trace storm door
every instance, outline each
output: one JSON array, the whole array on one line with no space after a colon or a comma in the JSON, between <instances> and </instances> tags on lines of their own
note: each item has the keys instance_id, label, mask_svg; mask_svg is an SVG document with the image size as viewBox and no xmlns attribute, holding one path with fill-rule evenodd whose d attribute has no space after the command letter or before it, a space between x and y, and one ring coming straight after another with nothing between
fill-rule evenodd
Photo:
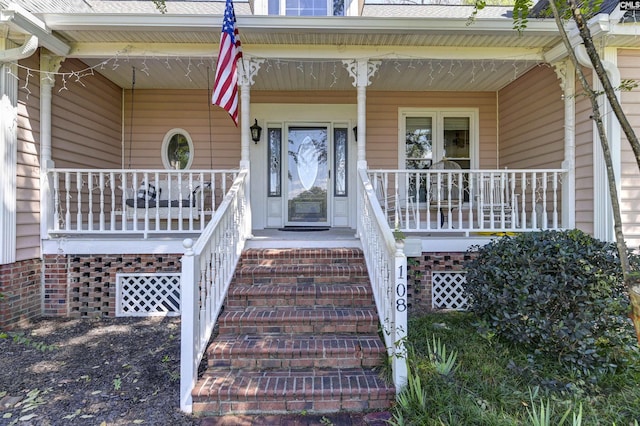
<instances>
[{"instance_id":1,"label":"storm door","mask_svg":"<svg viewBox=\"0 0 640 426\"><path fill-rule=\"evenodd\" d=\"M329 204L330 184L331 180L329 164L329 142L327 126L292 126L288 128L287 159L285 183L286 224L290 226L306 226L329 225Z\"/></svg>"}]
</instances>

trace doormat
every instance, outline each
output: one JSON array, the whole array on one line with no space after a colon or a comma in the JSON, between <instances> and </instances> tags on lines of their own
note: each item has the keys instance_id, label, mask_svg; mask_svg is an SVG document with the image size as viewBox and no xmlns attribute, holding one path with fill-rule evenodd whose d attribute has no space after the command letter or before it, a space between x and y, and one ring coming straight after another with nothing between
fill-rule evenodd
<instances>
[{"instance_id":1,"label":"doormat","mask_svg":"<svg viewBox=\"0 0 640 426\"><path fill-rule=\"evenodd\" d=\"M286 227L277 229L280 231L304 232L325 231L329 230L331 228L327 227L323 227L303 226L288 226Z\"/></svg>"}]
</instances>

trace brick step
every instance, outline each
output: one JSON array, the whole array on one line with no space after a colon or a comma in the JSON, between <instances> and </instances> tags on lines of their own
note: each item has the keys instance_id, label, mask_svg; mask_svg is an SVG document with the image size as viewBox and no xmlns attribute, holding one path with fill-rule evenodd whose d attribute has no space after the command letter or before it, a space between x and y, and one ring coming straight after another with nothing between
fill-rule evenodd
<instances>
[{"instance_id":1,"label":"brick step","mask_svg":"<svg viewBox=\"0 0 640 426\"><path fill-rule=\"evenodd\" d=\"M314 249L294 248L287 248L283 249L249 249L241 254L240 265L264 266L285 265L350 264L364 263L364 258L362 250L354 248L318 248Z\"/></svg>"},{"instance_id":2,"label":"brick step","mask_svg":"<svg viewBox=\"0 0 640 426\"><path fill-rule=\"evenodd\" d=\"M310 333L355 333L376 334L378 329L378 320L376 311L373 307L347 308L318 307L314 308L282 307L277 308L265 307L248 308L230 307L223 311L218 320L220 335L229 334Z\"/></svg>"},{"instance_id":3,"label":"brick step","mask_svg":"<svg viewBox=\"0 0 640 426\"><path fill-rule=\"evenodd\" d=\"M259 371L222 368L209 368L198 382L192 393L193 399L193 411L199 415L219 415L235 413L251 414L304 412L313 413L333 413L341 411L359 411L388 409L395 397L395 390L392 385L386 384L375 371L368 369L331 369L297 370L292 369Z\"/></svg>"},{"instance_id":4,"label":"brick step","mask_svg":"<svg viewBox=\"0 0 640 426\"><path fill-rule=\"evenodd\" d=\"M295 284L289 285L263 284L241 285L234 284L229 290L225 304L228 307L267 306L271 307L288 306L307 306L361 307L365 306L371 307L373 303L373 297L371 288L369 284L349 284L333 283L324 285Z\"/></svg>"},{"instance_id":5,"label":"brick step","mask_svg":"<svg viewBox=\"0 0 640 426\"><path fill-rule=\"evenodd\" d=\"M327 284L341 283L343 284L356 283L369 283L366 265L362 264L345 265L335 264L297 265L245 265L239 266L236 270L234 278L234 282L238 284Z\"/></svg>"},{"instance_id":6,"label":"brick step","mask_svg":"<svg viewBox=\"0 0 640 426\"><path fill-rule=\"evenodd\" d=\"M383 365L386 355L386 351L378 335L351 335L347 334L314 336L306 335L243 335L229 334L220 336L207 348L208 367L222 367L242 369L255 369L259 371L270 369L333 368L337 367L344 368L373 368Z\"/></svg>"}]
</instances>

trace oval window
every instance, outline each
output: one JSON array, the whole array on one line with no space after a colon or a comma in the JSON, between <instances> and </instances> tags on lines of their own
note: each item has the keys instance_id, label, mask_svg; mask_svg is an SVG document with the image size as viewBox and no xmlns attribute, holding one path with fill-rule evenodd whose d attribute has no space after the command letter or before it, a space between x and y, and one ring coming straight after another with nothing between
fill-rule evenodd
<instances>
[{"instance_id":1,"label":"oval window","mask_svg":"<svg viewBox=\"0 0 640 426\"><path fill-rule=\"evenodd\" d=\"M191 166L193 159L193 144L189 134L184 129L173 129L165 135L162 150L162 160L165 168L177 170L187 169Z\"/></svg>"}]
</instances>

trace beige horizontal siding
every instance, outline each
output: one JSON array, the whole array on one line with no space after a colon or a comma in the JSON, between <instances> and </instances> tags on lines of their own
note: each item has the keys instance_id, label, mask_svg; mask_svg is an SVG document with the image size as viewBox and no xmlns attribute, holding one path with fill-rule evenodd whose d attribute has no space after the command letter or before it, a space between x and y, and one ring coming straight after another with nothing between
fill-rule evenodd
<instances>
[{"instance_id":1,"label":"beige horizontal siding","mask_svg":"<svg viewBox=\"0 0 640 426\"><path fill-rule=\"evenodd\" d=\"M39 114L40 106L39 89L40 85L39 76L31 76L27 85L27 70L21 67L26 67L30 69L39 69L39 52L31 57L19 62L21 66L18 71L19 80L18 103L17 141L16 224L16 260L20 261L40 257L40 202L40 168L39 150L40 130Z\"/></svg>"},{"instance_id":2,"label":"beige horizontal siding","mask_svg":"<svg viewBox=\"0 0 640 426\"><path fill-rule=\"evenodd\" d=\"M593 152L594 148L594 139L592 115L591 103L585 96L577 96L576 101L575 140L576 145L575 154L576 198L575 214L576 220L576 227L590 234L594 233L594 168L593 164L594 160ZM591 71L583 69L588 80L591 80ZM582 92L580 84L576 78L576 92Z\"/></svg>"},{"instance_id":3,"label":"beige horizontal siding","mask_svg":"<svg viewBox=\"0 0 640 426\"><path fill-rule=\"evenodd\" d=\"M259 91L251 92L251 103L277 103L300 104L357 104L356 90L355 88L351 91L340 92L334 91L293 91L289 92Z\"/></svg>"},{"instance_id":4,"label":"beige horizontal siding","mask_svg":"<svg viewBox=\"0 0 640 426\"><path fill-rule=\"evenodd\" d=\"M541 66L533 69L506 87L499 91L500 167L521 168L559 168L564 158L564 104L561 98L562 92L559 81L555 73L550 67Z\"/></svg>"},{"instance_id":5,"label":"beige horizontal siding","mask_svg":"<svg viewBox=\"0 0 640 426\"><path fill-rule=\"evenodd\" d=\"M125 148L124 153L125 167L138 168L163 168L161 153L162 144L165 136L171 129L180 128L189 133L194 145L194 161L191 167L195 169L222 168L237 168L240 160L240 127L236 128L228 113L219 107L210 105L210 98L207 90L135 90L133 94L134 103L132 112L131 99L132 91L128 89L125 93Z\"/></svg>"},{"instance_id":6,"label":"beige horizontal siding","mask_svg":"<svg viewBox=\"0 0 640 426\"><path fill-rule=\"evenodd\" d=\"M623 231L628 247L638 250L640 244L640 170L634 154L628 141L623 132L621 132L622 136L621 147L621 210L623 225ZM618 53L618 65L622 79L631 79L640 82L640 49L620 49ZM624 111L637 136L640 135L640 87L630 91L620 93Z\"/></svg>"},{"instance_id":7,"label":"beige horizontal siding","mask_svg":"<svg viewBox=\"0 0 640 426\"><path fill-rule=\"evenodd\" d=\"M121 89L97 73L83 76L80 84L68 74L56 77L56 83L53 89L52 110L52 154L56 167L105 168L119 167L121 155ZM57 73L67 73L88 69L85 64L75 58L64 61Z\"/></svg>"}]
</instances>

